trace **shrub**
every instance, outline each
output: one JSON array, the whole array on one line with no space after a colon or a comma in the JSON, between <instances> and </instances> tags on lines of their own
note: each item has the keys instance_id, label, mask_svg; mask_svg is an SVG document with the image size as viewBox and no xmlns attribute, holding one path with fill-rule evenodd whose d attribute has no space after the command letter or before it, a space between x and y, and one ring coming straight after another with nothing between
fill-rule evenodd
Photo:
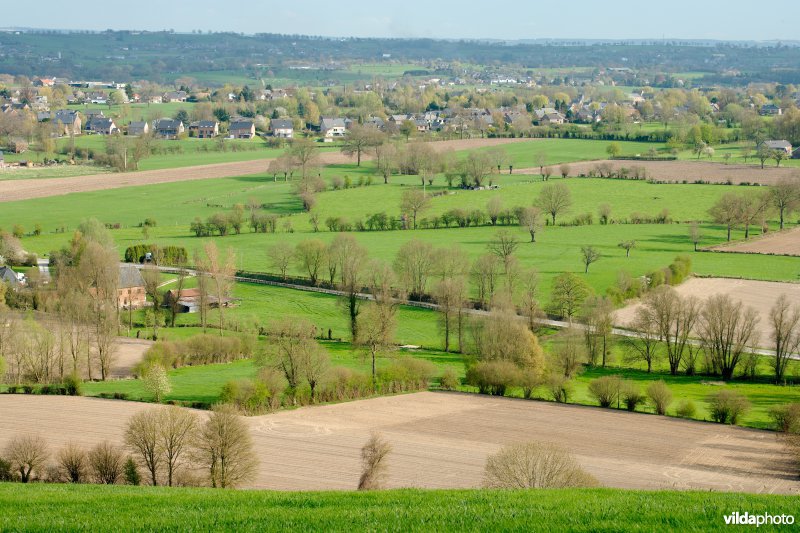
<instances>
[{"instance_id":1,"label":"shrub","mask_svg":"<svg viewBox=\"0 0 800 533\"><path fill-rule=\"evenodd\" d=\"M646 401L646 397L637 384L625 380L622 385L620 392L620 396L628 411L635 411L638 406Z\"/></svg>"},{"instance_id":2,"label":"shrub","mask_svg":"<svg viewBox=\"0 0 800 533\"><path fill-rule=\"evenodd\" d=\"M384 392L393 393L426 389L435 372L435 366L430 361L408 357L402 357L394 361L386 368L379 370L378 375L380 386Z\"/></svg>"},{"instance_id":3,"label":"shrub","mask_svg":"<svg viewBox=\"0 0 800 533\"><path fill-rule=\"evenodd\" d=\"M707 402L708 402L712 420L719 423L735 425L740 418L750 410L751 405L748 399L740 393L727 389L723 389L708 396Z\"/></svg>"},{"instance_id":4,"label":"shrub","mask_svg":"<svg viewBox=\"0 0 800 533\"><path fill-rule=\"evenodd\" d=\"M74 375L70 375L65 378L63 384L66 394L70 396L78 396L82 395L82 383L78 377Z\"/></svg>"},{"instance_id":5,"label":"shrub","mask_svg":"<svg viewBox=\"0 0 800 533\"><path fill-rule=\"evenodd\" d=\"M90 450L88 454L88 462L90 471L95 481L100 484L106 484L110 485L118 483L124 472L124 456L120 448L104 441Z\"/></svg>"},{"instance_id":6,"label":"shrub","mask_svg":"<svg viewBox=\"0 0 800 533\"><path fill-rule=\"evenodd\" d=\"M590 382L588 389L590 394L593 396L601 407L608 408L618 399L623 382L619 376L604 376Z\"/></svg>"},{"instance_id":7,"label":"shrub","mask_svg":"<svg viewBox=\"0 0 800 533\"><path fill-rule=\"evenodd\" d=\"M141 482L141 477L138 471L137 465L133 458L129 456L126 461L124 467L124 477L126 485L138 486Z\"/></svg>"},{"instance_id":8,"label":"shrub","mask_svg":"<svg viewBox=\"0 0 800 533\"><path fill-rule=\"evenodd\" d=\"M520 375L518 367L509 361L497 360L493 361L479 362L467 369L466 382L470 385L477 386L481 394L489 394L499 396L504 396L508 387L514 386L518 383Z\"/></svg>"},{"instance_id":9,"label":"shrub","mask_svg":"<svg viewBox=\"0 0 800 533\"><path fill-rule=\"evenodd\" d=\"M386 477L386 465L385 458L391 452L392 448L390 444L378 434L374 433L361 450L362 466L362 470L358 486L358 490L374 490L381 489Z\"/></svg>"},{"instance_id":10,"label":"shrub","mask_svg":"<svg viewBox=\"0 0 800 533\"><path fill-rule=\"evenodd\" d=\"M12 467L11 463L0 457L0 482L7 482L13 480Z\"/></svg>"},{"instance_id":11,"label":"shrub","mask_svg":"<svg viewBox=\"0 0 800 533\"><path fill-rule=\"evenodd\" d=\"M570 379L559 373L555 373L550 375L547 381L547 386L551 396L556 403L568 403L569 398L572 396L572 385Z\"/></svg>"},{"instance_id":12,"label":"shrub","mask_svg":"<svg viewBox=\"0 0 800 533\"><path fill-rule=\"evenodd\" d=\"M678 405L676 409L676 413L678 417L685 418L694 418L696 412L696 408L695 404L692 400L688 400L684 399Z\"/></svg>"},{"instance_id":13,"label":"shrub","mask_svg":"<svg viewBox=\"0 0 800 533\"><path fill-rule=\"evenodd\" d=\"M442 389L451 391L457 389L460 383L457 373L452 367L446 367L440 379L440 385Z\"/></svg>"},{"instance_id":14,"label":"shrub","mask_svg":"<svg viewBox=\"0 0 800 533\"><path fill-rule=\"evenodd\" d=\"M774 422L776 430L788 433L800 433L800 403L792 403L772 407L768 413Z\"/></svg>"},{"instance_id":15,"label":"shrub","mask_svg":"<svg viewBox=\"0 0 800 533\"><path fill-rule=\"evenodd\" d=\"M665 415L668 408L672 401L672 393L666 384L663 380L659 380L650 384L647 388L647 395L651 403L656 414Z\"/></svg>"},{"instance_id":16,"label":"shrub","mask_svg":"<svg viewBox=\"0 0 800 533\"><path fill-rule=\"evenodd\" d=\"M542 488L574 488L598 486L598 481L581 467L573 457L564 449L552 444L536 442L529 442L506 446L487 459L484 477L484 485L488 488L521 489Z\"/></svg>"}]
</instances>

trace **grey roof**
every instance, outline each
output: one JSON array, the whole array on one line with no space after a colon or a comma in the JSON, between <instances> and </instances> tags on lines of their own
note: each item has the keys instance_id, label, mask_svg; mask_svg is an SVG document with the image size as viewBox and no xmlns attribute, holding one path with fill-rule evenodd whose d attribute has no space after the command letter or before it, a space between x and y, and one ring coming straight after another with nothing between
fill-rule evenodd
<instances>
[{"instance_id":1,"label":"grey roof","mask_svg":"<svg viewBox=\"0 0 800 533\"><path fill-rule=\"evenodd\" d=\"M110 130L114 123L112 119L108 118L91 118L86 127L87 129L96 130L98 129L103 130Z\"/></svg>"},{"instance_id":2,"label":"grey roof","mask_svg":"<svg viewBox=\"0 0 800 533\"><path fill-rule=\"evenodd\" d=\"M0 267L0 282L4 282L9 284L13 286L19 285L19 280L15 271L8 266Z\"/></svg>"},{"instance_id":3,"label":"grey roof","mask_svg":"<svg viewBox=\"0 0 800 533\"><path fill-rule=\"evenodd\" d=\"M138 287L144 287L144 280L139 270L136 266L129 264L121 264L119 271L119 288L122 289Z\"/></svg>"},{"instance_id":4,"label":"grey roof","mask_svg":"<svg viewBox=\"0 0 800 533\"><path fill-rule=\"evenodd\" d=\"M192 123L190 127L195 128L213 128L217 126L218 126L218 122L214 121L202 120L201 121L197 121Z\"/></svg>"},{"instance_id":5,"label":"grey roof","mask_svg":"<svg viewBox=\"0 0 800 533\"><path fill-rule=\"evenodd\" d=\"M271 129L275 130L276 129L293 129L293 121L289 119L271 119L270 124Z\"/></svg>"},{"instance_id":6,"label":"grey roof","mask_svg":"<svg viewBox=\"0 0 800 533\"><path fill-rule=\"evenodd\" d=\"M792 149L792 144L785 140L769 140L764 142L767 148L775 150L777 149L790 150Z\"/></svg>"},{"instance_id":7,"label":"grey roof","mask_svg":"<svg viewBox=\"0 0 800 533\"><path fill-rule=\"evenodd\" d=\"M179 129L182 123L180 120L167 118L162 118L154 121L154 129L160 129L175 130Z\"/></svg>"},{"instance_id":8,"label":"grey roof","mask_svg":"<svg viewBox=\"0 0 800 533\"><path fill-rule=\"evenodd\" d=\"M341 128L345 128L345 124L344 119L340 118L323 118L320 124L320 129L324 131L337 127Z\"/></svg>"},{"instance_id":9,"label":"grey roof","mask_svg":"<svg viewBox=\"0 0 800 533\"><path fill-rule=\"evenodd\" d=\"M254 126L254 122L249 120L245 121L240 121L232 122L229 127L229 130L242 129L246 129L251 130Z\"/></svg>"}]
</instances>

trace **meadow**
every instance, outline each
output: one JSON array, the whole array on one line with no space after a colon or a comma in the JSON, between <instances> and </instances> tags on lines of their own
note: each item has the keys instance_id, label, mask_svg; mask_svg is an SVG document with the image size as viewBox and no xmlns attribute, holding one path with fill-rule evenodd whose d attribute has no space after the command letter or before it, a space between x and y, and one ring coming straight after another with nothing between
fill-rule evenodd
<instances>
[{"instance_id":1,"label":"meadow","mask_svg":"<svg viewBox=\"0 0 800 533\"><path fill-rule=\"evenodd\" d=\"M112 523L117 531L140 530L176 531L199 530L275 531L296 530L470 531L503 530L596 532L601 531L653 531L658 530L713 531L726 529L724 516L736 512L800 515L800 501L794 496L662 491L655 492L600 489L542 490L528 491L466 490L437 491L402 490L361 493L345 492L284 493L280 492L138 487L109 487L88 485L0 484L0 528L25 531L44 530L94 531L108 528Z\"/></svg>"}]
</instances>

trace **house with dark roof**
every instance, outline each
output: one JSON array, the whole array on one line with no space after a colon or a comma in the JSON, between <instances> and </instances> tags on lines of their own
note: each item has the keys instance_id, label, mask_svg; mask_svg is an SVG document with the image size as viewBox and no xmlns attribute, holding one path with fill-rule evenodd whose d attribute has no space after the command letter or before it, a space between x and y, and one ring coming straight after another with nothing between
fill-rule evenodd
<instances>
[{"instance_id":1,"label":"house with dark roof","mask_svg":"<svg viewBox=\"0 0 800 533\"><path fill-rule=\"evenodd\" d=\"M58 110L51 116L50 120L55 126L57 135L61 136L80 135L82 131L82 120L79 113L77 111L69 110Z\"/></svg>"},{"instance_id":2,"label":"house with dark roof","mask_svg":"<svg viewBox=\"0 0 800 533\"><path fill-rule=\"evenodd\" d=\"M24 276L15 272L11 267L7 266L2 266L0 269L0 282L4 283L13 289L17 289L21 287L24 283Z\"/></svg>"},{"instance_id":3,"label":"house with dark roof","mask_svg":"<svg viewBox=\"0 0 800 533\"><path fill-rule=\"evenodd\" d=\"M146 303L146 294L144 280L138 268L131 264L121 264L119 268L118 307L126 309L143 307Z\"/></svg>"},{"instance_id":4,"label":"house with dark roof","mask_svg":"<svg viewBox=\"0 0 800 533\"><path fill-rule=\"evenodd\" d=\"M346 125L344 119L340 118L323 117L321 121L320 126L320 132L326 142L332 141L333 138L340 137L344 137L346 133Z\"/></svg>"},{"instance_id":5,"label":"house with dark roof","mask_svg":"<svg viewBox=\"0 0 800 533\"><path fill-rule=\"evenodd\" d=\"M131 122L128 126L128 136L139 136L148 134L150 130L149 123L146 121L137 121Z\"/></svg>"},{"instance_id":6,"label":"house with dark roof","mask_svg":"<svg viewBox=\"0 0 800 533\"><path fill-rule=\"evenodd\" d=\"M250 120L240 120L231 122L229 128L229 137L236 139L251 139L255 137L256 131L254 122Z\"/></svg>"},{"instance_id":7,"label":"house with dark roof","mask_svg":"<svg viewBox=\"0 0 800 533\"><path fill-rule=\"evenodd\" d=\"M784 140L766 140L763 144L768 150L775 151L783 151L788 155L792 155L793 151L793 147L788 141Z\"/></svg>"},{"instance_id":8,"label":"house with dark roof","mask_svg":"<svg viewBox=\"0 0 800 533\"><path fill-rule=\"evenodd\" d=\"M783 109L778 106L774 104L765 104L759 109L759 114L763 116L777 116L783 114Z\"/></svg>"},{"instance_id":9,"label":"house with dark roof","mask_svg":"<svg viewBox=\"0 0 800 533\"><path fill-rule=\"evenodd\" d=\"M185 132L184 124L180 120L168 118L164 118L153 121L153 130L155 137L163 139L176 139Z\"/></svg>"},{"instance_id":10,"label":"house with dark roof","mask_svg":"<svg viewBox=\"0 0 800 533\"><path fill-rule=\"evenodd\" d=\"M294 126L292 119L271 119L270 124L270 131L273 137L292 139L293 138Z\"/></svg>"},{"instance_id":11,"label":"house with dark roof","mask_svg":"<svg viewBox=\"0 0 800 533\"><path fill-rule=\"evenodd\" d=\"M163 97L163 102L166 103L187 102L188 94L184 91L172 91L164 94Z\"/></svg>"},{"instance_id":12,"label":"house with dark roof","mask_svg":"<svg viewBox=\"0 0 800 533\"><path fill-rule=\"evenodd\" d=\"M202 139L212 138L219 135L219 122L215 121L196 121L189 124L189 132L190 136Z\"/></svg>"},{"instance_id":13,"label":"house with dark roof","mask_svg":"<svg viewBox=\"0 0 800 533\"><path fill-rule=\"evenodd\" d=\"M119 129L114 122L113 119L102 117L98 117L96 118L92 118L87 121L86 128L87 133L91 133L103 135L110 135L118 132Z\"/></svg>"}]
</instances>

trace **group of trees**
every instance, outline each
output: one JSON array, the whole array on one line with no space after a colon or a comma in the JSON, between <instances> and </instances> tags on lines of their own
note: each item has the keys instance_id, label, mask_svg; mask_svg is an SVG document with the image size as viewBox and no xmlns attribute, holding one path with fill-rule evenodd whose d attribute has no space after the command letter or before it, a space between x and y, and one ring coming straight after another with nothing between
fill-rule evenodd
<instances>
[{"instance_id":1,"label":"group of trees","mask_svg":"<svg viewBox=\"0 0 800 533\"><path fill-rule=\"evenodd\" d=\"M745 238L749 238L751 225L766 229L766 220L770 213L775 213L779 216L780 229L784 228L786 218L800 208L800 182L796 179L783 179L763 193L724 193L709 211L715 223L724 225L727 230L727 240L731 241L731 231L738 227L743 227L745 232Z\"/></svg>"},{"instance_id":2,"label":"group of trees","mask_svg":"<svg viewBox=\"0 0 800 533\"><path fill-rule=\"evenodd\" d=\"M124 435L125 448L105 441L87 450L74 443L69 443L52 455L45 439L35 434L16 435L12 437L0 456L0 480L15 480L25 483L36 480L58 483L141 484L175 486L208 486L220 488L234 488L252 479L256 472L258 461L253 449L248 426L236 412L229 407L223 406L214 409L208 416L199 416L179 407L153 408L138 412L129 419Z\"/></svg>"}]
</instances>

